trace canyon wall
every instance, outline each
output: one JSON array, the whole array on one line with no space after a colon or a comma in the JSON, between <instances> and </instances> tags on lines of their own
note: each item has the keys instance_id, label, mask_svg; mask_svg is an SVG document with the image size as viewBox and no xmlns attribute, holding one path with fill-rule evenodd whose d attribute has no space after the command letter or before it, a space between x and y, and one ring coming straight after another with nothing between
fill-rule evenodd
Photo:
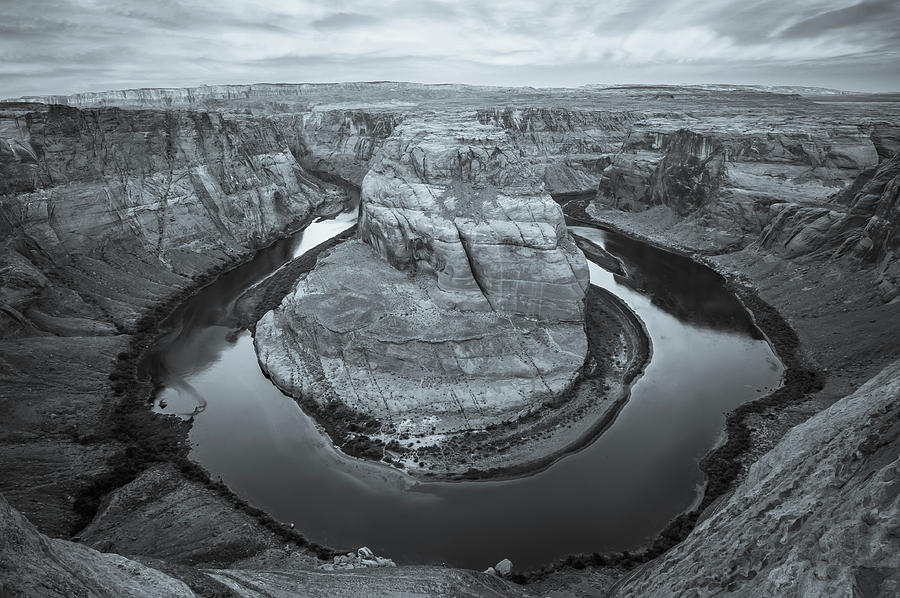
<instances>
[{"instance_id":1,"label":"canyon wall","mask_svg":"<svg viewBox=\"0 0 900 598\"><path fill-rule=\"evenodd\" d=\"M338 212L348 196L340 189L315 178L299 165L290 148L299 146L298 139L267 120L235 115L107 108L82 110L61 106L0 104L0 352L0 401L5 419L0 434L0 491L43 530L65 534L78 518L73 514L79 494L126 448L119 441L92 441L110 436L108 417L120 400L108 376L135 329L152 324L144 314L214 270L225 268L285 231L296 229L317 212Z\"/></svg>"},{"instance_id":2,"label":"canyon wall","mask_svg":"<svg viewBox=\"0 0 900 598\"><path fill-rule=\"evenodd\" d=\"M11 314L41 309L39 292L48 285L34 285L31 280L55 271L75 279L69 289L94 297L119 327L133 322L138 310L166 292L168 283L193 276L267 241L277 232L296 227L330 196L337 198L340 192L305 172L289 149L300 145L274 123L260 119L224 116L219 114L121 110L114 108L84 111L61 106L5 108L0 126L0 158L3 177L0 181L0 227L10 270L23 278L23 286L4 297L4 327L22 323ZM126 278L139 272L149 280L140 288L128 289Z\"/></svg>"},{"instance_id":3,"label":"canyon wall","mask_svg":"<svg viewBox=\"0 0 900 598\"><path fill-rule=\"evenodd\" d=\"M786 123L775 131L762 132L755 126L724 131L703 125L671 130L678 122L661 126L641 122L641 132L635 131L601 175L594 203L595 209L635 212L664 208L689 225L715 230L731 251L755 244L764 250L791 259L846 260L870 271L886 302L900 294L900 282L896 265L897 143L898 126L880 122L835 125Z\"/></svg>"},{"instance_id":4,"label":"canyon wall","mask_svg":"<svg viewBox=\"0 0 900 598\"><path fill-rule=\"evenodd\" d=\"M821 596L827 594L878 596L895 595L900 585L900 410L900 362L895 362L852 394L791 430L781 442L752 465L746 478L727 499L713 506L687 539L656 560L632 573L614 590L613 596L711 596L725 592L749 596Z\"/></svg>"},{"instance_id":5,"label":"canyon wall","mask_svg":"<svg viewBox=\"0 0 900 598\"><path fill-rule=\"evenodd\" d=\"M595 190L611 160L611 156L619 151L636 122L644 118L642 112L626 110L597 110L540 107L536 108L500 108L478 110L477 120L483 124L491 124L506 131L510 144L524 161L543 178L546 190L551 193L570 193Z\"/></svg>"}]
</instances>

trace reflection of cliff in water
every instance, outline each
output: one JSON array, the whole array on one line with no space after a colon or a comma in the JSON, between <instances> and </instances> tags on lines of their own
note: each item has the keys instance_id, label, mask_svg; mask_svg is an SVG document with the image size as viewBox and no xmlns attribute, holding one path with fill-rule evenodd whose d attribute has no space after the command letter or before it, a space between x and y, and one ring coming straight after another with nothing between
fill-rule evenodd
<instances>
[{"instance_id":1,"label":"reflection of cliff in water","mask_svg":"<svg viewBox=\"0 0 900 598\"><path fill-rule=\"evenodd\" d=\"M760 339L761 335L746 310L734 294L729 291L718 273L683 256L664 251L613 232L605 232L607 250L624 262L628 276L616 276L616 281L650 297L653 304L682 321L699 327L746 333L756 339Z\"/></svg>"}]
</instances>

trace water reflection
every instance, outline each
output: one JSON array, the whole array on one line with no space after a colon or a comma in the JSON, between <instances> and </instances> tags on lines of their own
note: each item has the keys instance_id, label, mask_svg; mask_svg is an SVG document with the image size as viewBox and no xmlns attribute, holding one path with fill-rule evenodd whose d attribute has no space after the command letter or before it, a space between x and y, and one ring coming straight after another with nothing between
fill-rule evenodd
<instances>
[{"instance_id":1,"label":"water reflection","mask_svg":"<svg viewBox=\"0 0 900 598\"><path fill-rule=\"evenodd\" d=\"M284 522L294 522L310 539L344 549L366 545L401 562L442 563L482 569L506 556L522 567L536 566L569 552L634 549L697 499L704 480L696 464L721 435L725 412L774 388L780 381L782 366L754 329L747 313L721 286L719 279L694 263L611 234L591 229L573 229L625 260L631 278L621 279L590 263L591 282L620 296L644 322L653 342L653 357L615 423L591 445L536 475L516 480L418 484L388 466L350 459L337 452L296 404L276 390L260 371L249 332L232 325L234 304L240 294L293 256L335 231L318 222L297 239L232 273L188 301L173 317L177 328L160 343L152 361L164 385L158 399L167 401L165 412L191 414L203 399L207 408L195 418L191 433L191 456L241 496Z\"/></svg>"},{"instance_id":2,"label":"water reflection","mask_svg":"<svg viewBox=\"0 0 900 598\"><path fill-rule=\"evenodd\" d=\"M573 232L596 241L624 262L628 277L617 277L617 282L650 297L654 305L683 321L719 330L730 330L740 332L755 338L761 338L759 331L748 317L737 297L727 289L721 276L709 268L697 268L689 258L657 249L647 244L619 235L591 228L572 227Z\"/></svg>"}]
</instances>

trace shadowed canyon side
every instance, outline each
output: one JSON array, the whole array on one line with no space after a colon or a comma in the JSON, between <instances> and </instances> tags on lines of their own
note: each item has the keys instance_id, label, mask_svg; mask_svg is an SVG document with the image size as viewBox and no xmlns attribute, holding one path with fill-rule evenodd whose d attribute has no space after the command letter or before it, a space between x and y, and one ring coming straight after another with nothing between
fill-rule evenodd
<instances>
[{"instance_id":1,"label":"shadowed canyon side","mask_svg":"<svg viewBox=\"0 0 900 598\"><path fill-rule=\"evenodd\" d=\"M441 595L581 595L664 596L674 593L814 596L827 587L876 596L894 595L897 587L897 398L900 320L898 259L900 104L894 96L855 99L769 93L745 88L658 87L538 89L364 83L128 90L0 104L0 526L1 587L18 589L38 577L54 596L83 591L140 596L151 584L167 595L358 594L363 590ZM784 388L728 415L725 442L703 465L710 480L725 481L716 500L670 526L647 553L576 555L548 569L514 577L525 584L446 567L355 568L365 556L342 557L348 571L325 571L337 556L245 503L187 459L187 425L149 411L150 382L139 377L138 358L153 342L158 321L190 293L278 237L353 205L353 187L361 191L359 237L321 252L317 262L255 326L257 356L272 379L325 422L346 417L349 454L391 460L413 474L464 476L473 463L500 469L532 452L556 450L541 429L520 446L512 442L527 425L557 411L552 396L581 406L577 383L596 353L584 329L587 268L565 225L600 225L692 257L714 268L746 304L789 368ZM486 444L470 457L465 432L493 426L510 452ZM658 282L635 279L664 307L668 298ZM612 395L622 389L625 367L609 379Z\"/></svg>"},{"instance_id":2,"label":"shadowed canyon side","mask_svg":"<svg viewBox=\"0 0 900 598\"><path fill-rule=\"evenodd\" d=\"M180 296L285 233L300 227L317 213L339 212L348 197L341 189L318 180L302 169L288 149L292 142L270 123L216 114L125 111L115 108L81 110L59 106L11 104L2 106L0 230L3 284L0 290L4 412L2 473L4 493L44 529L63 534L79 519L72 511L91 511L77 499L93 479L109 475L133 442L133 431L118 430L116 406L125 402L143 410L146 390L129 388L123 381L132 376L135 354L132 334L147 334ZM47 488L38 499L28 489L38 486Z\"/></svg>"}]
</instances>

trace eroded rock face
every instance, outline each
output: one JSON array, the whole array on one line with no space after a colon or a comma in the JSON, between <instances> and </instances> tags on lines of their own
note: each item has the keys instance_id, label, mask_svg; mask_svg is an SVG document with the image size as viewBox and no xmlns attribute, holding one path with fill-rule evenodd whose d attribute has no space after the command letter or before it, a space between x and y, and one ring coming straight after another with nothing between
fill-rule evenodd
<instances>
[{"instance_id":1,"label":"eroded rock face","mask_svg":"<svg viewBox=\"0 0 900 598\"><path fill-rule=\"evenodd\" d=\"M48 538L40 533L0 495L0 595L31 597L109 596L134 597L152 596L167 597L194 597L194 593L184 582L137 562L116 554L105 554L72 542Z\"/></svg>"},{"instance_id":2,"label":"eroded rock face","mask_svg":"<svg viewBox=\"0 0 900 598\"><path fill-rule=\"evenodd\" d=\"M586 262L568 235L561 209L543 190L542 179L513 150L503 130L473 122L470 113L422 119L408 118L384 144L363 183L360 237L397 268L433 273L438 283L435 298L441 305L472 311L490 310L528 315L545 320L583 321L583 296L589 280Z\"/></svg>"},{"instance_id":3,"label":"eroded rock face","mask_svg":"<svg viewBox=\"0 0 900 598\"><path fill-rule=\"evenodd\" d=\"M0 491L44 531L65 535L79 518L72 512L77 495L96 477L108 472L107 461L126 448L115 442L83 443L80 438L103 436L108 427L106 416L122 398L113 394L108 376L134 331L147 311L213 270L231 265L256 247L301 224L317 210L338 211L346 193L311 176L296 160L297 132L265 118L210 113L102 108L90 110L32 104L1 104L0 109L0 355L0 409L4 414L0 435Z\"/></svg>"},{"instance_id":4,"label":"eroded rock face","mask_svg":"<svg viewBox=\"0 0 900 598\"><path fill-rule=\"evenodd\" d=\"M587 344L583 329L584 297L589 278L585 259L568 234L560 207L545 192L541 176L514 150L504 129L479 122L471 112L421 117L407 116L384 142L372 160L361 189L360 236L365 243L345 244L324 258L277 310L266 315L256 326L256 344L261 363L278 386L297 397L313 398L322 407L335 398L359 412L376 418L385 429L383 434L450 434L474 430L532 413L572 384L585 360Z\"/></svg>"},{"instance_id":5,"label":"eroded rock face","mask_svg":"<svg viewBox=\"0 0 900 598\"><path fill-rule=\"evenodd\" d=\"M169 113L161 111L127 111L111 108L86 111L60 106L13 105L0 114L0 235L7 241L3 253L17 279L25 278L29 292L4 293L9 308L22 315L31 308L47 313L39 300L49 283L34 277L49 270L67 270L79 295L95 295L105 311L123 326L143 304L143 293L156 300L169 287L266 240L279 231L300 224L316 207L338 192L306 173L289 149L297 144L290 130L285 134L270 120L202 113ZM143 289L130 289L126 279L135 272L147 279Z\"/></svg>"},{"instance_id":6,"label":"eroded rock face","mask_svg":"<svg viewBox=\"0 0 900 598\"><path fill-rule=\"evenodd\" d=\"M740 121L736 118L731 130L721 130L707 123L671 130L672 126L689 123L677 120L662 124L650 120L639 123L639 129L625 142L604 173L598 188L597 202L618 209L638 211L657 205L667 205L683 216L702 208L723 218L739 216L737 224L759 228L753 219L770 204L789 197L795 200L820 200L848 185L862 172L878 163L878 151L870 136L856 126L832 127L813 132L814 124L805 129L779 128L777 133L760 131L748 123L747 128L740 128Z\"/></svg>"},{"instance_id":7,"label":"eroded rock face","mask_svg":"<svg viewBox=\"0 0 900 598\"><path fill-rule=\"evenodd\" d=\"M815 256L833 259L848 257L863 265L876 266L877 282L884 300L891 300L900 294L900 266L898 266L897 251L900 246L900 151L860 176L860 183L851 187L841 196L849 198L846 206L839 201L829 207L805 206L789 203L774 204L770 209L770 222L763 232L760 244L765 248L783 252L789 257Z\"/></svg>"},{"instance_id":8,"label":"eroded rock face","mask_svg":"<svg viewBox=\"0 0 900 598\"><path fill-rule=\"evenodd\" d=\"M489 310L473 313L442 306L433 297L442 292L428 275L411 276L390 266L362 242L346 242L319 260L318 265L275 310L266 314L256 326L256 345L261 365L277 385L294 396L311 397L325 407L334 397L358 411L375 416L385 428L375 436L387 438L395 434L445 434L480 428L534 411L572 383L585 358L586 342L581 322L548 322Z\"/></svg>"},{"instance_id":9,"label":"eroded rock face","mask_svg":"<svg viewBox=\"0 0 900 598\"><path fill-rule=\"evenodd\" d=\"M893 596L900 590L900 400L900 362L896 362L851 395L791 430L781 442L752 466L745 482L680 544L619 587L614 596L710 596L730 592L736 595L817 597L830 593L844 595Z\"/></svg>"},{"instance_id":10,"label":"eroded rock face","mask_svg":"<svg viewBox=\"0 0 900 598\"><path fill-rule=\"evenodd\" d=\"M341 179L359 187L368 170L370 161L385 139L389 137L402 118L402 114L382 108L374 107L369 109L338 108L334 109L318 108L297 117L283 118L277 121L287 128L293 127L297 132L301 145L298 155L305 166L315 172Z\"/></svg>"},{"instance_id":11,"label":"eroded rock face","mask_svg":"<svg viewBox=\"0 0 900 598\"><path fill-rule=\"evenodd\" d=\"M635 122L643 118L641 113L629 110L592 110L584 109L521 107L477 111L477 119L483 124L491 124L505 130L511 144L535 171L542 174L546 190L552 193L568 193L596 189L603 175L604 170L627 137Z\"/></svg>"}]
</instances>

